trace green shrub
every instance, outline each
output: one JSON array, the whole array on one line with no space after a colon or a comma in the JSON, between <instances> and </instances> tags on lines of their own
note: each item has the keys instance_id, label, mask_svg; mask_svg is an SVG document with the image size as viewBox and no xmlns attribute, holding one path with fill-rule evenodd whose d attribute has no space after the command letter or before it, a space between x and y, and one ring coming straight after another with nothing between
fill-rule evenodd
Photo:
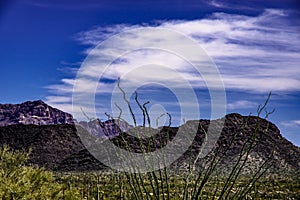
<instances>
[{"instance_id":1,"label":"green shrub","mask_svg":"<svg viewBox=\"0 0 300 200\"><path fill-rule=\"evenodd\" d=\"M68 187L65 185L56 182L55 178L52 172L47 171L43 168L31 166L24 166L28 158L29 154L23 151L14 151L10 150L6 145L0 148L0 199L63 199L78 199L79 192L74 189L76 188Z\"/></svg>"}]
</instances>

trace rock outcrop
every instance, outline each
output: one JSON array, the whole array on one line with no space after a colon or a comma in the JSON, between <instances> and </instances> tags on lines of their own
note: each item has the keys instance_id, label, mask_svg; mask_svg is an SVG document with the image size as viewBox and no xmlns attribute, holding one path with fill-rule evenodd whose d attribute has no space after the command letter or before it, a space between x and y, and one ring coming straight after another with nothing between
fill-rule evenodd
<instances>
[{"instance_id":1,"label":"rock outcrop","mask_svg":"<svg viewBox=\"0 0 300 200\"><path fill-rule=\"evenodd\" d=\"M17 124L28 124L41 125L64 124L74 124L74 119L71 115L60 110L52 107L40 100L36 101L29 101L19 104L0 104L0 126L5 126Z\"/></svg>"},{"instance_id":2,"label":"rock outcrop","mask_svg":"<svg viewBox=\"0 0 300 200\"><path fill-rule=\"evenodd\" d=\"M117 136L122 132L126 132L128 130L132 128L133 127L126 122L122 120L108 119L110 120L104 121L100 121L99 119L95 119L87 122L85 121L80 121L80 122L76 124L79 125L87 130L88 132L97 137L112 138L116 137Z\"/></svg>"}]
</instances>

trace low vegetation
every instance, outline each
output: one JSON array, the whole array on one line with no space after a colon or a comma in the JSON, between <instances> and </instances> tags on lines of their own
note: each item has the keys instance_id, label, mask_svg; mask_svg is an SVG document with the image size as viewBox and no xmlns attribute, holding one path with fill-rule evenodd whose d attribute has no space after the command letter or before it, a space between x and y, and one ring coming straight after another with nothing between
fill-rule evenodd
<instances>
[{"instance_id":1,"label":"low vegetation","mask_svg":"<svg viewBox=\"0 0 300 200\"><path fill-rule=\"evenodd\" d=\"M158 194L154 194L148 174L141 175L141 179L136 179L128 180L128 174L122 173L72 173L66 174L49 172L40 167L26 166L26 161L28 157L28 153L21 151L11 151L7 146L3 146L0 150L0 199L97 199L136 199L138 194L138 199L157 199ZM257 181L254 187L244 195L244 199L299 199L300 183L297 177L292 178L276 176L270 177L265 176ZM188 186L185 174L168 174L169 185L161 184L162 180L158 179L158 185L154 186L159 194L159 199L192 199L191 195L194 189L196 181L195 176L191 176ZM216 176L211 176L201 193L196 199L219 199L228 178ZM237 193L247 187L250 177L242 176L232 185L228 198L234 198L239 199ZM136 187L136 191L132 190L132 186ZM185 198L185 190L189 193ZM135 173L131 178L139 175Z\"/></svg>"},{"instance_id":2,"label":"low vegetation","mask_svg":"<svg viewBox=\"0 0 300 200\"><path fill-rule=\"evenodd\" d=\"M80 196L79 189L72 186L68 186L67 184L58 182L53 173L54 172L47 171L43 168L25 165L29 155L27 152L21 151L11 151L8 146L3 146L0 150L0 199L63 199L75 199Z\"/></svg>"}]
</instances>

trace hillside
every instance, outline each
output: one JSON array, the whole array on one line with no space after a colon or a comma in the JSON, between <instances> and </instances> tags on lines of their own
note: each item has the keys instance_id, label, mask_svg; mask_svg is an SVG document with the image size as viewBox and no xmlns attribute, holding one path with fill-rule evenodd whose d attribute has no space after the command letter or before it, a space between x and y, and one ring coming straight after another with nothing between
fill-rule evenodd
<instances>
[{"instance_id":1,"label":"hillside","mask_svg":"<svg viewBox=\"0 0 300 200\"><path fill-rule=\"evenodd\" d=\"M48 169L63 171L74 171L99 170L106 167L94 158L85 148L76 132L75 126L71 124L49 125L30 125L19 124L0 127L0 145L7 144L14 149L27 149L32 148L32 152L30 158L29 163L44 166ZM300 165L300 149L284 138L276 126L267 120L256 117L248 117L237 114L230 114L226 116L225 125L216 145L214 147L214 152L220 146L224 151L224 156L220 163L224 169L232 165L234 160L236 160L243 145L252 134L258 123L257 139L249 158L247 165L250 168L257 166L270 157L272 158L272 168L274 172L295 173L299 171ZM187 132L196 128L199 123L198 131L192 146L192 159L196 158L200 151L203 140L205 135L203 131L207 130L208 125L217 126L217 121L199 120L201 121L189 121L185 124ZM104 141L111 142L124 149L126 140L129 145L131 150L137 152L141 152L141 142L146 144L150 141L145 139L141 141L131 135L124 133L120 133L120 135ZM152 137L150 145L150 150L153 151L157 148L161 148L158 144L166 145L168 137L171 140L175 137L178 127L162 127L159 133ZM172 169L180 169L186 167L191 154L187 152L174 163L172 165ZM199 159L196 165L200 167L203 163L203 159ZM94 135L90 137L96 139ZM210 153L205 159L211 155Z\"/></svg>"}]
</instances>

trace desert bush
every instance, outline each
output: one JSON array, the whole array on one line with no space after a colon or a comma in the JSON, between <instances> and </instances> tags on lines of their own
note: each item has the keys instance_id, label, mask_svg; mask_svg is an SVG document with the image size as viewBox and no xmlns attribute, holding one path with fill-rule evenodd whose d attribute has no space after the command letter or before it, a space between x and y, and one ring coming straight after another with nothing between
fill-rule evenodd
<instances>
[{"instance_id":1,"label":"desert bush","mask_svg":"<svg viewBox=\"0 0 300 200\"><path fill-rule=\"evenodd\" d=\"M29 153L22 151L12 151L8 146L4 145L4 146L0 148L0 199L78 199L79 193L75 188L69 187L63 184L57 183L53 173L45 170L44 168L33 166L27 166L25 165L29 155Z\"/></svg>"}]
</instances>

